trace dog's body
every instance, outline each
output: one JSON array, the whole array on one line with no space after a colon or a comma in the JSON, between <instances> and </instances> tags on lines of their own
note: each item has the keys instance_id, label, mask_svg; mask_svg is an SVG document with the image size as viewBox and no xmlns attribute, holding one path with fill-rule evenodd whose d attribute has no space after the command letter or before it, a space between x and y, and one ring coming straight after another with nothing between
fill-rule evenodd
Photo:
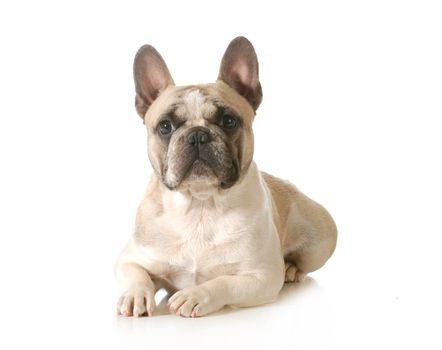
<instances>
[{"instance_id":1,"label":"dog's body","mask_svg":"<svg viewBox=\"0 0 442 350\"><path fill-rule=\"evenodd\" d=\"M251 306L273 301L285 282L301 281L304 275L321 267L333 253L336 243L336 228L332 219L325 209L304 195L291 184L259 171L253 160L253 143L252 122L262 97L255 52L247 39L241 37L232 41L223 59L219 79L215 84L176 87L161 57L151 46L141 48L135 60L135 78L137 90L137 110L146 123L149 135L149 157L155 172L138 211L134 233L117 264L117 276L124 290L118 304L118 313L125 315L152 314L155 306L154 297L156 290L163 287L175 293L169 300L170 310L183 316L202 316L226 306Z\"/></svg>"}]
</instances>

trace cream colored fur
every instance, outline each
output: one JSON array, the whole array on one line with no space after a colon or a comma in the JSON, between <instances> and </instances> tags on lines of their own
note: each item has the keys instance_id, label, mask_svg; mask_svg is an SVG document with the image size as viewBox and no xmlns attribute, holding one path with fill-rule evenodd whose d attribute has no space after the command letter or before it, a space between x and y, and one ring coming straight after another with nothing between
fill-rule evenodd
<instances>
[{"instance_id":1,"label":"cream colored fur","mask_svg":"<svg viewBox=\"0 0 442 350\"><path fill-rule=\"evenodd\" d=\"M198 191L194 194L168 191L154 175L139 209L135 233L122 253L117 266L117 275L124 291L118 306L119 313L126 315L152 314L155 308L154 295L157 289L163 287L176 292L169 301L171 312L184 316L202 316L228 305L235 306L251 306L273 301L277 296L284 282L285 272L284 268L288 269L287 281L295 281L299 276L317 269L322 266L333 252L336 241L336 228L331 218L323 208L295 189L292 185L258 171L256 164L252 163L243 180L226 193ZM158 198L163 202L162 210L158 210ZM284 256L293 258L284 266ZM155 233L143 235L147 231Z\"/></svg>"},{"instance_id":2,"label":"cream colored fur","mask_svg":"<svg viewBox=\"0 0 442 350\"><path fill-rule=\"evenodd\" d=\"M122 294L118 302L118 313L127 316L153 315L155 307L154 295L159 288L166 288L173 294L169 301L170 312L187 317L203 316L227 306L249 306L272 302L278 295L284 282L301 282L305 274L319 268L327 261L335 249L337 233L335 224L326 210L303 194L289 183L259 171L253 160L253 138L252 127L254 112L249 102L221 80L214 84L183 87L168 86L150 106L144 118L149 136L149 156L154 172L138 210L134 232L118 260L116 267L116 275L122 289ZM209 117L214 111L213 100L226 105L242 117L243 123L238 137L235 142L241 155L240 176L236 184L227 189L220 189L214 177L206 177L183 182L177 189L172 191L164 185L161 177L162 161L172 161L179 151L170 146L168 151L155 134L155 128L167 106L179 106L175 113L187 117L184 128L198 127L210 127ZM167 68L163 67L159 56L154 56L156 64L166 73ZM140 110L146 107L140 99ZM170 84L171 78L167 75L165 80ZM148 47L153 55L158 55ZM166 173L165 177L174 175Z\"/></svg>"}]
</instances>

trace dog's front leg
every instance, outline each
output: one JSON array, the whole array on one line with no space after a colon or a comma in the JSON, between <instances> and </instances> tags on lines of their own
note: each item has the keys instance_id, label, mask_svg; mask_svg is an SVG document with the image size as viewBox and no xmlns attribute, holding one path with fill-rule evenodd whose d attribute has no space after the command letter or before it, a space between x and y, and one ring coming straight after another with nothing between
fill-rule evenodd
<instances>
[{"instance_id":1,"label":"dog's front leg","mask_svg":"<svg viewBox=\"0 0 442 350\"><path fill-rule=\"evenodd\" d=\"M242 307L263 304L275 300L283 284L283 275L274 274L265 277L250 275L237 275L221 276L206 282L200 285L186 288L177 292L170 298L168 303L171 312L186 317L193 317L202 316L218 310L227 305Z\"/></svg>"},{"instance_id":2,"label":"dog's front leg","mask_svg":"<svg viewBox=\"0 0 442 350\"><path fill-rule=\"evenodd\" d=\"M117 309L117 313L126 316L141 316L147 314L151 317L155 307L155 302L154 298L155 292L155 287L147 271L139 265L134 263L125 263L118 266L116 272L117 278L123 289L123 292L118 302Z\"/></svg>"}]
</instances>

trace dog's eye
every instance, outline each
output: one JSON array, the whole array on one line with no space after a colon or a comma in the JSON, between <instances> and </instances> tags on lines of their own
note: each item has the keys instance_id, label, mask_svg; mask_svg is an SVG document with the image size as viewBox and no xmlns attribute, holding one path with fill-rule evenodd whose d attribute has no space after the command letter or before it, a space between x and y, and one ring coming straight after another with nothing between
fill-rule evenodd
<instances>
[{"instance_id":1,"label":"dog's eye","mask_svg":"<svg viewBox=\"0 0 442 350\"><path fill-rule=\"evenodd\" d=\"M165 119L161 121L160 121L157 127L158 130L161 135L167 135L171 133L172 131L172 125L170 121L171 120Z\"/></svg>"},{"instance_id":2,"label":"dog's eye","mask_svg":"<svg viewBox=\"0 0 442 350\"><path fill-rule=\"evenodd\" d=\"M228 114L224 114L226 115L223 115L221 123L223 128L229 129L233 129L237 126L237 122L236 118Z\"/></svg>"}]
</instances>

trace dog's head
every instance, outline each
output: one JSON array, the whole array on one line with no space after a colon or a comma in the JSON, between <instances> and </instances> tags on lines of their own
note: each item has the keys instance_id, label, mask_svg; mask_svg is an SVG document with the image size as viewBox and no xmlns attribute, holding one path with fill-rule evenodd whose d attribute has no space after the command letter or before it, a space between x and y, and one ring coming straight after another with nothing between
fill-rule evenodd
<instances>
[{"instance_id":1,"label":"dog's head","mask_svg":"<svg viewBox=\"0 0 442 350\"><path fill-rule=\"evenodd\" d=\"M245 37L238 37L230 43L222 59L218 80L212 84L185 86L176 86L162 57L153 47L148 45L141 47L136 55L134 63L134 74L136 90L136 110L143 119L148 131L148 154L154 170L164 184L170 189L182 189L195 184L223 189L227 189L239 181L250 165L253 155L253 139L252 124L256 110L262 100L262 91L258 76L258 61L252 44Z\"/></svg>"}]
</instances>

